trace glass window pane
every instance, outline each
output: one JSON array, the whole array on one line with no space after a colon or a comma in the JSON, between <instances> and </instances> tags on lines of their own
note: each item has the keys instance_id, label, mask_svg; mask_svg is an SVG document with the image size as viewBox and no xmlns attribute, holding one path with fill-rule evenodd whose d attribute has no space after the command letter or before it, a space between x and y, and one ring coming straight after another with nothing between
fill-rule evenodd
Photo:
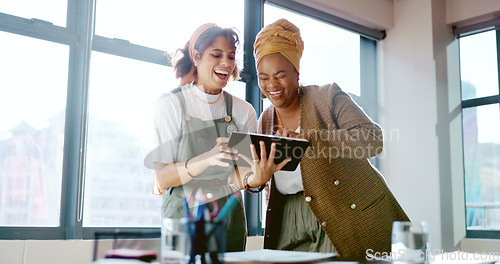
<instances>
[{"instance_id":1,"label":"glass window pane","mask_svg":"<svg viewBox=\"0 0 500 264\"><path fill-rule=\"evenodd\" d=\"M245 100L246 96L246 83L239 81L232 81L228 83L227 86L223 88L226 92L228 92L233 96L235 96L243 100Z\"/></svg>"},{"instance_id":2,"label":"glass window pane","mask_svg":"<svg viewBox=\"0 0 500 264\"><path fill-rule=\"evenodd\" d=\"M30 19L35 18L47 21L52 23L58 26L65 27L66 25L67 4L68 0L52 0L48 1L30 0L12 0L8 1L0 1L0 12L12 15Z\"/></svg>"},{"instance_id":3,"label":"glass window pane","mask_svg":"<svg viewBox=\"0 0 500 264\"><path fill-rule=\"evenodd\" d=\"M470 229L493 229L500 230L500 109L499 104L494 104L473 108L467 108L462 110L463 119L464 162L466 197L467 227Z\"/></svg>"},{"instance_id":4,"label":"glass window pane","mask_svg":"<svg viewBox=\"0 0 500 264\"><path fill-rule=\"evenodd\" d=\"M499 92L496 39L496 32L493 30L482 33L460 38L460 68L462 91L462 99L464 100L479 97L497 95Z\"/></svg>"},{"instance_id":5,"label":"glass window pane","mask_svg":"<svg viewBox=\"0 0 500 264\"><path fill-rule=\"evenodd\" d=\"M360 36L340 28L303 16L266 4L264 12L264 24L267 25L281 18L285 18L296 25L300 29L302 38L305 46L300 67L300 82L306 85L319 85L336 82L344 91L349 92L356 95L360 95Z\"/></svg>"},{"instance_id":6,"label":"glass window pane","mask_svg":"<svg viewBox=\"0 0 500 264\"><path fill-rule=\"evenodd\" d=\"M58 226L60 217L60 206L65 118L67 90L68 57L69 51L68 46L2 32L0 32L0 71L2 76L0 81L0 198L0 226Z\"/></svg>"},{"instance_id":7,"label":"glass window pane","mask_svg":"<svg viewBox=\"0 0 500 264\"><path fill-rule=\"evenodd\" d=\"M163 66L120 57L97 52L93 52L91 60L90 84L89 91L89 115L85 188L84 226L158 226L160 222L160 216L161 196L152 195L153 171L144 166L144 159L154 146L153 122L154 106L160 94L177 87L178 82L174 78L170 67Z\"/></svg>"},{"instance_id":8,"label":"glass window pane","mask_svg":"<svg viewBox=\"0 0 500 264\"><path fill-rule=\"evenodd\" d=\"M234 27L242 34L238 34L241 38L240 51L243 43L243 29L244 15L243 0L215 0L211 1L201 0L168 1L142 0L138 6L137 1L123 0L96 1L96 19L95 34L106 37L125 39L135 44L151 47L172 53L186 44L194 30L202 24L210 22L215 23L223 27ZM241 68L243 58L243 52L238 52L237 59Z\"/></svg>"}]
</instances>

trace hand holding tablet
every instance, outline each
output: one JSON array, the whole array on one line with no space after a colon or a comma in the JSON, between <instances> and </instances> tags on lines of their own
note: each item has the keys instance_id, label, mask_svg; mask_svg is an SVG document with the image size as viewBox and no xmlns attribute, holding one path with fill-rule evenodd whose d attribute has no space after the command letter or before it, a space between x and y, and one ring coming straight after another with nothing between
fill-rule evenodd
<instances>
[{"instance_id":1,"label":"hand holding tablet","mask_svg":"<svg viewBox=\"0 0 500 264\"><path fill-rule=\"evenodd\" d=\"M310 144L307 140L303 139L276 136L252 133L232 132L229 140L228 147L234 148L238 150L238 152L252 159L252 152L251 154L250 144L254 145L256 149L256 152L260 160L261 151L259 142L263 141L266 149L266 153L269 154L271 149L271 144L276 142L276 151L274 163L278 164L287 158L291 158L291 161L286 164L281 170L290 171L294 171L297 167L300 161ZM236 165L245 166L245 165L239 163Z\"/></svg>"}]
</instances>

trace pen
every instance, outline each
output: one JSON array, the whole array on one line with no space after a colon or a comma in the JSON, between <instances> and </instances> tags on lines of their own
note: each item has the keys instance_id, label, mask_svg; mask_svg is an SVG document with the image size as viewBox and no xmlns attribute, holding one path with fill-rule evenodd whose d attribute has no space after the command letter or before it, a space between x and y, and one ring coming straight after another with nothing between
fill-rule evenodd
<instances>
[{"instance_id":1,"label":"pen","mask_svg":"<svg viewBox=\"0 0 500 264\"><path fill-rule=\"evenodd\" d=\"M215 201L215 200L211 202L212 206L211 211L209 215L210 217L210 221L214 221L215 217L218 215L219 209L217 201Z\"/></svg>"},{"instance_id":2,"label":"pen","mask_svg":"<svg viewBox=\"0 0 500 264\"><path fill-rule=\"evenodd\" d=\"M205 214L206 204L201 202L198 206L198 212L197 217L195 220L195 229L193 233L193 242L192 246L194 250L191 255L191 258L193 261L196 255L201 255L201 262L202 264L206 263L205 258L205 252L207 252L207 244L206 246L207 240L205 234Z\"/></svg>"},{"instance_id":3,"label":"pen","mask_svg":"<svg viewBox=\"0 0 500 264\"><path fill-rule=\"evenodd\" d=\"M192 224L192 219L188 203L186 196L183 196L182 199L184 207L185 215L186 219L187 218L186 226L186 230L188 237L189 242L190 240L191 245L193 244L195 237L193 230ZM193 259L194 261L194 257L192 257L192 255L193 251L191 251L189 264L190 263L194 263L190 260Z\"/></svg>"},{"instance_id":4,"label":"pen","mask_svg":"<svg viewBox=\"0 0 500 264\"><path fill-rule=\"evenodd\" d=\"M203 190L197 188L193 189L191 194L191 198L188 202L192 204L192 208L193 212L192 214L192 218L195 222L199 217L199 212L200 214L199 206L201 203L202 191ZM194 199L194 201L190 201L193 199Z\"/></svg>"},{"instance_id":5,"label":"pen","mask_svg":"<svg viewBox=\"0 0 500 264\"><path fill-rule=\"evenodd\" d=\"M192 222L194 225L194 229L190 230L191 232L191 251L189 263L196 263L196 255L201 254L201 260L202 264L205 263L204 256L204 252L206 252L205 226L205 217L206 201L201 201L202 197L202 190L199 188L194 196L194 204Z\"/></svg>"},{"instance_id":6,"label":"pen","mask_svg":"<svg viewBox=\"0 0 500 264\"><path fill-rule=\"evenodd\" d=\"M226 202L215 218L214 222L218 222L222 221L228 217L230 213L236 206L239 202L239 200L241 197L241 193L238 191L232 194Z\"/></svg>"},{"instance_id":7,"label":"pen","mask_svg":"<svg viewBox=\"0 0 500 264\"><path fill-rule=\"evenodd\" d=\"M189 207L186 196L183 196L182 199L184 207L185 215L187 218L189 222L191 219L191 214L189 208Z\"/></svg>"},{"instance_id":8,"label":"pen","mask_svg":"<svg viewBox=\"0 0 500 264\"><path fill-rule=\"evenodd\" d=\"M232 194L226 202L215 218L211 227L208 233L207 232L207 237L210 237L215 231L215 230L222 222L224 220L228 217L230 213L236 206L239 202L239 200L241 197L241 193L238 191Z\"/></svg>"}]
</instances>

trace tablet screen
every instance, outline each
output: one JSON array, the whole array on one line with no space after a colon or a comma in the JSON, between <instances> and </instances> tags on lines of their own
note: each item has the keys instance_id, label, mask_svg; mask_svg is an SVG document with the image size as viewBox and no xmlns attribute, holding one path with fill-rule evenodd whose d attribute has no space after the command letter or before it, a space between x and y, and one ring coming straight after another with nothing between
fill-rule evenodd
<instances>
[{"instance_id":1,"label":"tablet screen","mask_svg":"<svg viewBox=\"0 0 500 264\"><path fill-rule=\"evenodd\" d=\"M233 132L230 136L228 146L237 149L239 153L243 154L252 159L250 144L254 144L256 148L256 151L260 159L260 141L264 141L267 155L269 155L272 142L276 143L275 165L287 158L293 159L285 165L281 170L288 171L293 171L295 170L310 144L307 140L303 139L290 138L286 137L278 137L270 135L258 134L253 133ZM236 163L241 166L240 162Z\"/></svg>"}]
</instances>

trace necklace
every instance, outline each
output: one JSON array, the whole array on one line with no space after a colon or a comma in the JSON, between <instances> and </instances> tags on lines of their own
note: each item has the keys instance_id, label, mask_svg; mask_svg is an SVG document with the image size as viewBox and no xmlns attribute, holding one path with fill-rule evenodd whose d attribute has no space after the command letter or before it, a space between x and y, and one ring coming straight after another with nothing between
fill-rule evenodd
<instances>
[{"instance_id":1,"label":"necklace","mask_svg":"<svg viewBox=\"0 0 500 264\"><path fill-rule=\"evenodd\" d=\"M201 101L202 102L206 104L212 104L216 103L220 99L222 95L222 91L220 92L218 97L215 101L211 102L206 101L200 98L195 90L194 93L195 97Z\"/></svg>"},{"instance_id":2,"label":"necklace","mask_svg":"<svg viewBox=\"0 0 500 264\"><path fill-rule=\"evenodd\" d=\"M286 130L286 128L284 126L283 122L281 120L277 109L275 107L275 112L278 120L278 124L282 126L281 127L284 129L282 130ZM300 119L300 115L299 118L298 127L300 127L301 123Z\"/></svg>"}]
</instances>

